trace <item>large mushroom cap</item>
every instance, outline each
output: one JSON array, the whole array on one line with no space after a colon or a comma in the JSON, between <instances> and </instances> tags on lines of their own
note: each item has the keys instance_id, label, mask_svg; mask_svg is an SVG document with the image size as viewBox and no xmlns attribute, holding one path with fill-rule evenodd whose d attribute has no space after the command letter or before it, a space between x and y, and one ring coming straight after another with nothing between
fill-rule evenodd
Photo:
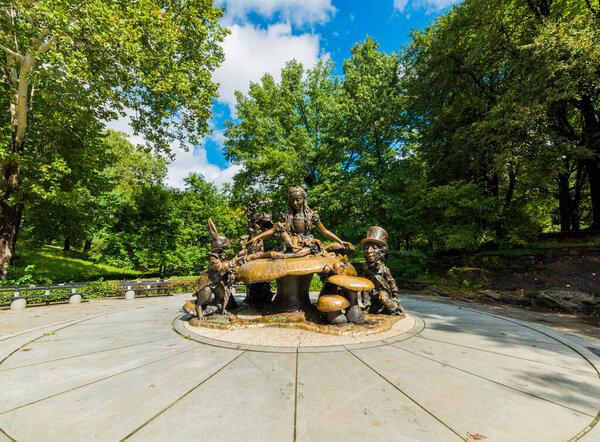
<instances>
[{"instance_id":1,"label":"large mushroom cap","mask_svg":"<svg viewBox=\"0 0 600 442\"><path fill-rule=\"evenodd\" d=\"M350 303L346 298L340 295L323 295L319 297L317 304L317 310L327 313L341 310L348 307Z\"/></svg>"},{"instance_id":2,"label":"large mushroom cap","mask_svg":"<svg viewBox=\"0 0 600 442\"><path fill-rule=\"evenodd\" d=\"M355 276L345 275L331 275L326 281L349 290L356 291L360 291L374 289L374 284L369 280L365 278Z\"/></svg>"},{"instance_id":3,"label":"large mushroom cap","mask_svg":"<svg viewBox=\"0 0 600 442\"><path fill-rule=\"evenodd\" d=\"M309 256L300 258L274 259L260 259L248 262L239 267L237 276L239 280L247 284L261 282L265 282L278 279L284 276L292 275L297 276L306 275L314 273L321 273L333 268L336 264L340 262L339 258L331 256Z\"/></svg>"}]
</instances>

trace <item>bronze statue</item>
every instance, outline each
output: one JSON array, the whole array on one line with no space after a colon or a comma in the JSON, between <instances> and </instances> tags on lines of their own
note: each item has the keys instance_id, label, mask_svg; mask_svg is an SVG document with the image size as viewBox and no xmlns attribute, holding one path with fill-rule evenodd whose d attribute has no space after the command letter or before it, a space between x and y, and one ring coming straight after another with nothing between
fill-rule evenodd
<instances>
[{"instance_id":1,"label":"bronze statue","mask_svg":"<svg viewBox=\"0 0 600 442\"><path fill-rule=\"evenodd\" d=\"M270 258L296 258L310 255L324 255L326 251L321 242L313 237L312 232L313 225L325 236L338 243L345 249L354 250L354 246L350 243L343 241L325 227L320 220L318 213L308 207L306 191L300 187L291 187L288 196L288 207L285 213L281 215L280 221L272 228L249 240L246 244L246 248L252 247L255 242L276 234L281 235L283 250L279 253L271 253Z\"/></svg>"},{"instance_id":2,"label":"bronze statue","mask_svg":"<svg viewBox=\"0 0 600 442\"><path fill-rule=\"evenodd\" d=\"M195 308L196 316L201 319L205 316L219 312L222 314L227 314L238 306L232 295L233 285L235 281L236 271L241 259L228 260L225 250L231 248L231 244L228 239L224 236L219 235L218 231L213 221L209 217L208 221L209 233L211 240L211 250L209 254L209 262L208 269L201 274L195 288L196 299ZM190 310L186 309L186 311L194 316Z\"/></svg>"},{"instance_id":3,"label":"bronze statue","mask_svg":"<svg viewBox=\"0 0 600 442\"><path fill-rule=\"evenodd\" d=\"M272 220L272 214L258 213L259 208L272 202L270 198L258 201L257 203L249 202L245 211L247 219L247 223L242 222L239 218L236 218L239 223L247 229L249 235L242 236L242 249L238 255L246 260L251 260L265 255L263 241L259 240L252 243L249 249L245 249L245 244L251 239L272 228L274 224ZM245 303L255 305L263 305L269 303L273 297L270 282L246 284L246 296L244 300ZM270 257L272 254L265 254Z\"/></svg>"},{"instance_id":4,"label":"bronze statue","mask_svg":"<svg viewBox=\"0 0 600 442\"><path fill-rule=\"evenodd\" d=\"M367 231L367 237L361 241L366 261L364 264L364 276L372 282L375 286L366 297L363 293L363 303L368 306L369 313L401 314L403 309L400 303L399 293L397 285L389 270L382 261L388 251L388 246L387 242L388 236L387 232L383 228L376 226L371 226Z\"/></svg>"},{"instance_id":5,"label":"bronze statue","mask_svg":"<svg viewBox=\"0 0 600 442\"><path fill-rule=\"evenodd\" d=\"M368 229L366 238L361 241L366 261L364 268L364 278L358 277L356 270L348 260L347 256L355 251L351 243L343 241L324 227L317 212L308 207L306 191L300 187L293 187L289 190L287 211L282 214L279 222L273 224L271 215L256 212L258 208L272 201L266 200L248 204L246 212L248 223L242 223L248 230L248 240L243 243L241 252L233 259L229 260L225 251L231 247L229 240L219 234L212 220L208 220L211 245L208 269L202 273L196 287L196 303L188 301L183 308L186 312L201 319L206 315L217 313L228 314L238 307L232 295L233 285L237 280L247 285L246 304L269 304L263 311L284 312L315 310L309 298L309 287L314 274L321 275L324 284L317 306L331 324L353 323L362 325L365 321L359 300L360 293L369 313L401 315L403 311L399 298L397 285L389 270L382 261L388 250L388 234L383 228L375 226ZM282 245L274 250L264 251L262 240L271 236L280 236ZM317 228L323 235L334 242L326 247L317 239L313 237L313 227ZM272 281L276 281L277 291L274 298L270 288Z\"/></svg>"}]
</instances>

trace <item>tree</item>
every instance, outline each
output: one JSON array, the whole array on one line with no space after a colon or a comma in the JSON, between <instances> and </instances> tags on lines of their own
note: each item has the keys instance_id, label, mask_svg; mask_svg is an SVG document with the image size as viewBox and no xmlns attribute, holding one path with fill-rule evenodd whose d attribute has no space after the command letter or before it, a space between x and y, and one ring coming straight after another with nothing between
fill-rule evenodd
<instances>
[{"instance_id":1,"label":"tree","mask_svg":"<svg viewBox=\"0 0 600 442\"><path fill-rule=\"evenodd\" d=\"M129 112L134 129L156 148L166 150L173 139L196 141L209 131L207 120L217 87L210 79L210 74L222 60L222 52L217 44L227 32L216 22L223 12L213 7L212 1L142 0L134 2L115 0L94 0L87 2L58 0L10 1L0 4L0 49L6 57L0 63L2 77L0 101L9 111L9 121L2 120L2 138L0 182L1 201L0 278L13 257L24 205L31 186L35 186L35 163L31 159L31 152L42 151L44 146L31 144L31 131L43 133L61 117L61 109L66 100L77 104L93 121L106 121ZM42 103L55 110L54 114L40 115L35 121L31 118Z\"/></svg>"},{"instance_id":2,"label":"tree","mask_svg":"<svg viewBox=\"0 0 600 442\"><path fill-rule=\"evenodd\" d=\"M351 49L351 57L343 62L344 75L341 81L341 92L329 136L330 142L331 160L322 174L321 181L315 190L316 207L325 209L322 215L328 226L338 229L347 238L359 239L367 227L374 224L386 225L390 215L390 205L390 198L397 196L391 189L398 190L396 183L403 180L402 174L406 171L400 157L406 152L400 142L404 129L403 120L404 98L400 83L400 64L397 55L393 53L389 55L379 50L379 44L370 37L358 43Z\"/></svg>"},{"instance_id":3,"label":"tree","mask_svg":"<svg viewBox=\"0 0 600 442\"><path fill-rule=\"evenodd\" d=\"M229 199L225 193L221 191L212 183L207 183L203 176L193 173L184 179L186 186L185 190L178 193L178 199L175 216L181 221L181 227L177 234L177 248L180 259L180 266L190 272L194 272L207 266L211 245L208 227L208 218L212 219L221 234L229 238L233 247L239 250L238 239L246 233L241 225L236 221L236 217L242 217L242 211L231 207Z\"/></svg>"},{"instance_id":4,"label":"tree","mask_svg":"<svg viewBox=\"0 0 600 442\"><path fill-rule=\"evenodd\" d=\"M594 217L590 227L595 232L600 218L600 193L596 191L599 159L598 141L598 71L600 52L595 44L598 35L598 19L594 9L584 0L555 2L544 0L508 0L492 3L481 0L468 0L455 7L423 31L416 31L404 57L411 127L418 131L419 150L429 168L429 176L440 186L455 180L478 184L487 196L496 200L496 236L506 236L506 223L524 207L517 199L526 198L539 201L552 182L558 201L563 229L578 229L587 191L584 181L587 177Z\"/></svg>"},{"instance_id":5,"label":"tree","mask_svg":"<svg viewBox=\"0 0 600 442\"><path fill-rule=\"evenodd\" d=\"M281 70L281 84L276 84L272 76L266 73L259 83L251 83L248 96L236 92L237 103L236 110L238 121L227 121L225 149L227 159L236 164L242 164L244 169L235 176L234 192L243 193L249 188L258 186L265 192L270 194L277 193L282 199L291 186L303 184L309 189L323 180L323 168L338 161L335 157L337 151L331 149L328 138L331 124L337 112L339 89L337 81L331 74L333 67L331 63L318 63L313 69L306 72L299 62L292 60Z\"/></svg>"}]
</instances>

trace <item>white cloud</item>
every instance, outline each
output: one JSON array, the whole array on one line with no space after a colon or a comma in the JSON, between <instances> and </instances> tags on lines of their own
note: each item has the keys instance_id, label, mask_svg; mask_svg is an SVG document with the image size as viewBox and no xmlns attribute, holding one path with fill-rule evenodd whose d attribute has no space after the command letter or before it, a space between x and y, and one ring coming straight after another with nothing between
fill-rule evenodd
<instances>
[{"instance_id":1,"label":"white cloud","mask_svg":"<svg viewBox=\"0 0 600 442\"><path fill-rule=\"evenodd\" d=\"M184 189L185 185L184 180L190 173L195 172L203 175L207 182L211 182L218 186L228 183L232 183L234 175L241 169L241 166L230 166L224 169L209 163L205 148L200 146L192 147L187 151L182 148L179 142L175 142L170 146L175 159L168 166L168 171L166 181L168 186ZM106 123L108 128L125 133L132 144L145 144L145 139L141 136L133 135L133 131L130 125L130 116L133 112L127 112L126 116ZM207 138L221 145L222 145L225 139L223 131L214 131L214 133Z\"/></svg>"},{"instance_id":2,"label":"white cloud","mask_svg":"<svg viewBox=\"0 0 600 442\"><path fill-rule=\"evenodd\" d=\"M225 54L225 62L215 71L213 79L221 84L219 101L228 105L233 116L236 101L234 94L236 90L247 93L250 81L258 82L265 73L270 73L278 82L280 78L280 71L290 59L294 58L300 62L307 68L314 66L319 59L320 47L319 35L310 34L292 35L290 24L276 24L264 29L250 25L234 25L230 26L231 34L223 41L223 47ZM324 54L322 58L327 58L329 54Z\"/></svg>"},{"instance_id":3,"label":"white cloud","mask_svg":"<svg viewBox=\"0 0 600 442\"><path fill-rule=\"evenodd\" d=\"M175 159L169 166L166 184L170 186L182 189L185 187L184 180L189 174L194 172L203 175L207 182L211 182L218 186L233 182L233 177L241 168L241 166L233 165L226 168L222 169L215 165L209 163L207 158L206 151L203 147L196 147L186 151L178 145L173 145L172 150L175 155Z\"/></svg>"},{"instance_id":4,"label":"white cloud","mask_svg":"<svg viewBox=\"0 0 600 442\"><path fill-rule=\"evenodd\" d=\"M267 19L271 19L277 16L278 20L286 22L290 22L298 26L306 24L325 23L335 14L336 8L332 6L331 0L220 0L216 2L217 6L226 6L227 9L225 18L226 22L230 21L245 22L246 18L249 13L255 13Z\"/></svg>"},{"instance_id":5,"label":"white cloud","mask_svg":"<svg viewBox=\"0 0 600 442\"><path fill-rule=\"evenodd\" d=\"M393 4L395 9L403 13L406 6L408 2L408 0L394 0L394 2Z\"/></svg>"},{"instance_id":6,"label":"white cloud","mask_svg":"<svg viewBox=\"0 0 600 442\"><path fill-rule=\"evenodd\" d=\"M411 0L410 3L412 9L426 9L425 14L431 14L442 10L456 3L461 0ZM394 0L394 9L402 13L404 12L410 0Z\"/></svg>"}]
</instances>

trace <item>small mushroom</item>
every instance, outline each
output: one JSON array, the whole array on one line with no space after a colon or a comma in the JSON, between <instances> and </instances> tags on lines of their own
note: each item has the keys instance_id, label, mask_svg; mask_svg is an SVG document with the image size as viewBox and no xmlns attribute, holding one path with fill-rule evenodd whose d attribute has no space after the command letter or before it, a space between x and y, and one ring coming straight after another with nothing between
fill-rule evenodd
<instances>
[{"instance_id":1,"label":"small mushroom","mask_svg":"<svg viewBox=\"0 0 600 442\"><path fill-rule=\"evenodd\" d=\"M323 295L319 297L317 304L317 310L326 313L328 322L332 324L342 324L347 322L347 319L342 310L348 307L350 303L346 298L340 295Z\"/></svg>"},{"instance_id":2,"label":"small mushroom","mask_svg":"<svg viewBox=\"0 0 600 442\"><path fill-rule=\"evenodd\" d=\"M364 316L358 302L358 292L361 291L373 289L374 285L370 280L361 277L346 275L332 275L327 279L327 283L331 283L343 288L347 294L350 301L350 306L346 313L348 321L357 324L364 324Z\"/></svg>"},{"instance_id":3,"label":"small mushroom","mask_svg":"<svg viewBox=\"0 0 600 442\"><path fill-rule=\"evenodd\" d=\"M333 275L328 278L327 281L343 288L353 291L360 291L374 289L374 284L369 280L365 278L354 276L340 274L338 275Z\"/></svg>"}]
</instances>

